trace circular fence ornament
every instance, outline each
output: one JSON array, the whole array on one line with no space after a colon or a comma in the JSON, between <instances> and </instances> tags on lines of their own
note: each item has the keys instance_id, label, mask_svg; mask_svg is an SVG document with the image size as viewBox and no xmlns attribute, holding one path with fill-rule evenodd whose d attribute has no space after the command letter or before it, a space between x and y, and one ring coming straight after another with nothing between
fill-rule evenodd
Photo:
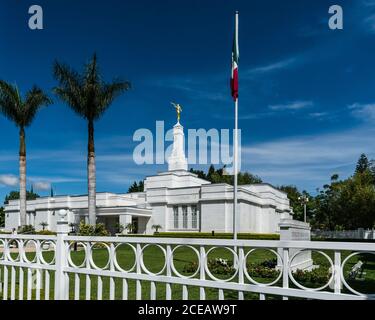
<instances>
[{"instance_id":1,"label":"circular fence ornament","mask_svg":"<svg viewBox=\"0 0 375 320\"><path fill-rule=\"evenodd\" d=\"M114 250L113 262L116 269L121 272L129 273L133 271L134 271L137 262L136 261L136 250L134 246L128 243L121 243L117 245ZM117 255L118 254L118 250L120 250L121 246L128 246L134 254L134 264L128 269L124 269L124 268L120 266Z\"/></svg>"},{"instance_id":2,"label":"circular fence ornament","mask_svg":"<svg viewBox=\"0 0 375 320\"><path fill-rule=\"evenodd\" d=\"M19 247L20 249L22 245L22 244L21 240L17 239L8 239L10 240L6 240L6 246L8 249L7 255L7 259L12 262L19 262L21 257L20 258L20 254ZM12 254L11 250L13 245L15 245L15 248L18 248L18 249L15 254L14 251ZM14 258L13 259L12 255L16 254L16 257Z\"/></svg>"},{"instance_id":3,"label":"circular fence ornament","mask_svg":"<svg viewBox=\"0 0 375 320\"><path fill-rule=\"evenodd\" d=\"M23 250L22 255L22 259L26 262L32 264L37 262L37 257L39 246L39 240L38 242L35 240L32 239L30 240L23 241L23 243L21 243ZM33 255L33 259L29 259L28 255ZM34 247L34 251L32 247L32 245Z\"/></svg>"},{"instance_id":4,"label":"circular fence ornament","mask_svg":"<svg viewBox=\"0 0 375 320\"><path fill-rule=\"evenodd\" d=\"M94 243L89 243L89 260L90 264L94 269L99 270L104 270L108 268L111 260L111 251L109 246L108 245L108 244L101 242L92 242ZM95 245L99 245L101 247L96 250L101 250L102 248L102 246L107 250L108 254L108 259L106 264L102 267L98 266L96 262L95 264L93 253L94 253Z\"/></svg>"},{"instance_id":5,"label":"circular fence ornament","mask_svg":"<svg viewBox=\"0 0 375 320\"><path fill-rule=\"evenodd\" d=\"M207 274L211 279L220 282L229 282L235 278L237 276L239 268L238 267L239 262L238 255L234 250L229 247L211 247L206 253L204 261L200 263L204 263L204 267ZM208 257L210 253L218 249L223 249L227 250L231 252L234 258L233 261L233 269L235 270L234 274L230 277L226 279L220 279L214 276L210 270L209 271L208 262Z\"/></svg>"},{"instance_id":6,"label":"circular fence ornament","mask_svg":"<svg viewBox=\"0 0 375 320\"><path fill-rule=\"evenodd\" d=\"M357 255L364 254L370 254L375 255L375 252L355 252L346 257L342 263L340 272L341 274L341 279L345 287L350 291L356 295L373 299L375 298L375 293L373 294L365 294L358 291L354 289L349 285L345 279L344 274L344 269L345 265L349 260L351 258Z\"/></svg>"},{"instance_id":7,"label":"circular fence ornament","mask_svg":"<svg viewBox=\"0 0 375 320\"><path fill-rule=\"evenodd\" d=\"M154 275L155 276L160 275L165 271L167 264L167 258L166 251L161 245L155 244L148 244L144 246L143 246L141 250L139 260L141 268L144 272L150 275ZM155 273L152 272L148 270L144 263L144 250L149 247L152 247L150 246L154 246L159 248L162 252L164 256L164 264L162 268L159 272Z\"/></svg>"},{"instance_id":8,"label":"circular fence ornament","mask_svg":"<svg viewBox=\"0 0 375 320\"><path fill-rule=\"evenodd\" d=\"M256 248L252 249L245 255L244 260L244 272L247 279L251 282L256 285L263 286L271 286L275 284L281 279L282 275L283 268L282 267L282 261L283 261L281 257L275 250L268 248ZM257 281L252 277L250 275L247 269L247 260L250 255L257 250L263 250L268 251L276 255L276 256L279 260L281 265L279 269L278 268L279 274L275 280L269 283L261 283Z\"/></svg>"},{"instance_id":9,"label":"circular fence ornament","mask_svg":"<svg viewBox=\"0 0 375 320\"><path fill-rule=\"evenodd\" d=\"M193 246L187 245L179 245L175 247L174 247L172 251L171 258L171 268L172 270L178 277L186 279L194 278L198 273L200 269L201 264L199 251L195 248ZM174 255L176 250L183 247L190 248L197 256L198 260L197 269L192 275L188 276L183 275L179 272L177 270L174 264Z\"/></svg>"},{"instance_id":10,"label":"circular fence ornament","mask_svg":"<svg viewBox=\"0 0 375 320\"><path fill-rule=\"evenodd\" d=\"M40 261L43 263L41 264L49 265L53 265L55 262L56 254L56 245L53 241L49 240L44 240L40 242L40 251L38 252ZM44 253L50 253L52 254L52 258L51 261L47 261L47 260L44 255Z\"/></svg>"},{"instance_id":11,"label":"circular fence ornament","mask_svg":"<svg viewBox=\"0 0 375 320\"><path fill-rule=\"evenodd\" d=\"M74 268L83 268L86 264L87 260L86 251L86 244L82 242L71 242L68 246L68 254L67 256L70 267L71 266ZM77 265L73 262L71 254L72 253L72 249L76 244L77 248L79 244L80 245L85 249L78 252L83 252L84 256L84 258L81 264L79 265Z\"/></svg>"},{"instance_id":12,"label":"circular fence ornament","mask_svg":"<svg viewBox=\"0 0 375 320\"><path fill-rule=\"evenodd\" d=\"M334 279L334 272L331 272L331 277L330 275L329 279L326 284L320 287L316 288L312 288L306 287L297 282L293 275L292 268L292 263L296 256L297 256L305 251L309 251L313 252L314 251L324 256L328 261L330 265L330 269L328 270L334 270L334 265L332 259L325 253L321 251L319 251L308 249L302 249L304 250L297 251L292 257L289 262L288 269L288 271L289 277L294 284L301 289L308 291L319 291L323 290L329 286L332 282Z\"/></svg>"},{"instance_id":13,"label":"circular fence ornament","mask_svg":"<svg viewBox=\"0 0 375 320\"><path fill-rule=\"evenodd\" d=\"M5 247L5 243L3 239L0 239L0 260L4 260L4 253Z\"/></svg>"}]
</instances>

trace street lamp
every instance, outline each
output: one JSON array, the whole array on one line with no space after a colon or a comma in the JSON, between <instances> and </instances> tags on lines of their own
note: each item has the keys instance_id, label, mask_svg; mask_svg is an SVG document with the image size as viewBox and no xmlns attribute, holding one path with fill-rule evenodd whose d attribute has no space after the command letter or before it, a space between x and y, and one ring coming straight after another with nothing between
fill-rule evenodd
<instances>
[{"instance_id":1,"label":"street lamp","mask_svg":"<svg viewBox=\"0 0 375 320\"><path fill-rule=\"evenodd\" d=\"M303 204L304 208L304 220L305 224L307 222L306 209L307 204L309 201L309 199L305 194L303 195L299 197L298 198L298 202L299 200L302 206Z\"/></svg>"}]
</instances>

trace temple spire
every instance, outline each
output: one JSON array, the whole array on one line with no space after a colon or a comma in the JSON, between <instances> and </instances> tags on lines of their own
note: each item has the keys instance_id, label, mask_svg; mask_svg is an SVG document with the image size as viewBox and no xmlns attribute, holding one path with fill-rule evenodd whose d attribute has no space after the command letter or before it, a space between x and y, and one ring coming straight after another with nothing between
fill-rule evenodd
<instances>
[{"instance_id":1,"label":"temple spire","mask_svg":"<svg viewBox=\"0 0 375 320\"><path fill-rule=\"evenodd\" d=\"M188 167L187 160L185 156L184 145L184 137L183 126L178 122L173 128L173 149L171 155L168 159L168 170L171 171L175 171L180 170L187 171Z\"/></svg>"}]
</instances>

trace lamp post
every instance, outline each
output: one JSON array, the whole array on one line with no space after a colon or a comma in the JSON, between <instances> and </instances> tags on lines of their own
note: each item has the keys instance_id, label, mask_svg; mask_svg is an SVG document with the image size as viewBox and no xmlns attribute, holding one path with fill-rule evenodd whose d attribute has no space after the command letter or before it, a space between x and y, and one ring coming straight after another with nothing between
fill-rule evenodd
<instances>
[{"instance_id":1,"label":"lamp post","mask_svg":"<svg viewBox=\"0 0 375 320\"><path fill-rule=\"evenodd\" d=\"M298 202L299 200L302 206L303 204L304 210L304 221L306 224L307 220L307 213L306 215L307 204L309 201L309 199L305 194L299 197L298 198Z\"/></svg>"}]
</instances>

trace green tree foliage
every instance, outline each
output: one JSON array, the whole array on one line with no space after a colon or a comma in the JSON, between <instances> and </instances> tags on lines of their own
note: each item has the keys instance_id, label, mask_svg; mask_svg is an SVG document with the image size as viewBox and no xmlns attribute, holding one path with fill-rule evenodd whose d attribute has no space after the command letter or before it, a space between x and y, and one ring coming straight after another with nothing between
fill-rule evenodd
<instances>
[{"instance_id":1,"label":"green tree foliage","mask_svg":"<svg viewBox=\"0 0 375 320\"><path fill-rule=\"evenodd\" d=\"M370 162L365 154L361 154L361 155L357 163L357 164L356 168L355 173L363 173L368 170L370 169Z\"/></svg>"},{"instance_id":2,"label":"green tree foliage","mask_svg":"<svg viewBox=\"0 0 375 320\"><path fill-rule=\"evenodd\" d=\"M234 177L227 174L225 165L223 168L217 169L212 165L209 168L207 173L204 173L204 171L198 170L190 169L190 172L197 174L199 178L209 181L212 183L226 183L232 185L234 184ZM238 185L258 184L263 182L261 178L252 174L248 172L240 172L238 175Z\"/></svg>"},{"instance_id":3,"label":"green tree foliage","mask_svg":"<svg viewBox=\"0 0 375 320\"><path fill-rule=\"evenodd\" d=\"M303 220L303 207L298 198L304 194L310 199L307 205L307 216L309 221L314 229L341 230L348 230L360 228L373 228L375 225L375 177L374 160L369 161L366 155L362 154L358 161L353 176L342 181L337 173L332 175L329 184L324 185L322 189L317 189L317 196L309 195L306 191L301 192L294 186L281 186L279 189L287 193L290 200L290 204L294 211L294 219Z\"/></svg>"},{"instance_id":4,"label":"green tree foliage","mask_svg":"<svg viewBox=\"0 0 375 320\"><path fill-rule=\"evenodd\" d=\"M105 229L105 225L103 223L99 223L94 225L86 224L82 221L81 221L79 225L78 235L83 236L109 236L109 232Z\"/></svg>"},{"instance_id":5,"label":"green tree foliage","mask_svg":"<svg viewBox=\"0 0 375 320\"><path fill-rule=\"evenodd\" d=\"M136 181L129 187L128 192L128 193L141 192L145 191L144 190L144 181L140 181L137 183Z\"/></svg>"},{"instance_id":6,"label":"green tree foliage","mask_svg":"<svg viewBox=\"0 0 375 320\"><path fill-rule=\"evenodd\" d=\"M375 190L373 161L369 161L366 155L362 154L359 159L356 167L354 175L344 180L340 180L337 174L332 176L330 184L325 185L314 199L315 213L313 221L313 227L316 228L333 230L367 228L373 228L375 225Z\"/></svg>"},{"instance_id":7,"label":"green tree foliage","mask_svg":"<svg viewBox=\"0 0 375 320\"><path fill-rule=\"evenodd\" d=\"M11 191L5 198L4 204L8 204L10 200L19 200L20 198L20 192L18 191ZM40 197L37 193L35 193L31 190L26 192L26 199L29 200L34 200Z\"/></svg>"},{"instance_id":8,"label":"green tree foliage","mask_svg":"<svg viewBox=\"0 0 375 320\"><path fill-rule=\"evenodd\" d=\"M302 221L304 220L304 208L299 199L299 197L300 197L304 195L310 200L307 204L307 217L308 221L310 220L314 212L314 197L312 196L307 192L306 191L300 192L296 186L290 185L284 185L277 188L286 193L290 201L290 205L293 209L294 214L293 217L294 219Z\"/></svg>"},{"instance_id":9,"label":"green tree foliage","mask_svg":"<svg viewBox=\"0 0 375 320\"><path fill-rule=\"evenodd\" d=\"M0 207L0 227L4 227L5 223L5 212L3 207Z\"/></svg>"}]
</instances>

